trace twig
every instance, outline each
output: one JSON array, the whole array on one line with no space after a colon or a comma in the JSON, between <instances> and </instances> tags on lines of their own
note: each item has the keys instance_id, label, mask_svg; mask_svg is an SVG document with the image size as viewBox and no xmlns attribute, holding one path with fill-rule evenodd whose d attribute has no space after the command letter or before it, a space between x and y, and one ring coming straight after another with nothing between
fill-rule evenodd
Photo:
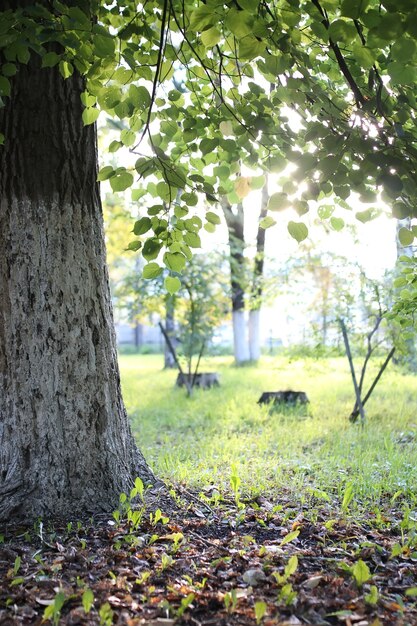
<instances>
[{"instance_id":1,"label":"twig","mask_svg":"<svg viewBox=\"0 0 417 626\"><path fill-rule=\"evenodd\" d=\"M177 356L175 349L173 346L169 336L166 331L161 322L159 322L159 326L164 337L166 341L168 348L172 355L177 366L183 381L187 389L188 394L191 395L192 388L189 381L188 376L185 375Z\"/></svg>"},{"instance_id":2,"label":"twig","mask_svg":"<svg viewBox=\"0 0 417 626\"><path fill-rule=\"evenodd\" d=\"M191 386L194 387L198 371L202 355L204 351L206 342L203 340L199 354L195 370L193 376Z\"/></svg>"},{"instance_id":3,"label":"twig","mask_svg":"<svg viewBox=\"0 0 417 626\"><path fill-rule=\"evenodd\" d=\"M360 395L360 392L356 378L353 362L348 339L346 327L344 321L340 318L339 320L345 345L346 352L348 359L355 392L357 404L361 418L362 426L365 420L365 415L363 406Z\"/></svg>"},{"instance_id":4,"label":"twig","mask_svg":"<svg viewBox=\"0 0 417 626\"><path fill-rule=\"evenodd\" d=\"M363 407L371 395L382 375L389 363L395 352L395 346L390 351L386 359L380 369L370 388L369 389L362 402ZM359 414L357 407L355 407L351 414L349 418L352 422L356 421Z\"/></svg>"}]
</instances>

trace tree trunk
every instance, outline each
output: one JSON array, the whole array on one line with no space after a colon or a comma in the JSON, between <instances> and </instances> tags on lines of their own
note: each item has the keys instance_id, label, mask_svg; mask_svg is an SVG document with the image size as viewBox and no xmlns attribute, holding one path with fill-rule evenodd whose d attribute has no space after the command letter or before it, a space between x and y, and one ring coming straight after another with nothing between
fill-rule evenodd
<instances>
[{"instance_id":1,"label":"tree trunk","mask_svg":"<svg viewBox=\"0 0 417 626\"><path fill-rule=\"evenodd\" d=\"M96 135L94 126L82 127L80 94L84 89L83 81L76 73L64 82L57 68L40 69L40 59L32 58L27 66L21 64L12 82L12 96L0 112L0 130L5 136L5 146L0 151L0 520L55 516L68 518L114 508L120 492L129 489L135 476L141 476L146 483L155 479L133 441L121 395L105 254L102 218L97 177Z\"/></svg>"},{"instance_id":2,"label":"tree trunk","mask_svg":"<svg viewBox=\"0 0 417 626\"><path fill-rule=\"evenodd\" d=\"M266 181L262 191L261 207L259 215L256 243L256 254L254 262L252 287L250 304L249 319L249 352L251 361L258 361L261 355L260 338L260 311L262 303L262 296L263 288L262 284L264 269L266 230L260 226L261 221L267 216L268 211L267 209L269 197L268 188L268 177L266 177Z\"/></svg>"},{"instance_id":3,"label":"tree trunk","mask_svg":"<svg viewBox=\"0 0 417 626\"><path fill-rule=\"evenodd\" d=\"M230 256L231 291L233 328L234 350L235 364L240 365L250 360L249 349L246 334L244 274L245 274L244 259L244 216L242 204L237 205L234 212L232 206L225 201L222 205L222 207L228 229Z\"/></svg>"},{"instance_id":4,"label":"tree trunk","mask_svg":"<svg viewBox=\"0 0 417 626\"><path fill-rule=\"evenodd\" d=\"M177 342L175 336L175 300L173 296L167 296L166 301L165 328L167 334L170 339L172 345L175 351ZM176 367L176 362L166 340L165 339L164 358L164 369L172 369Z\"/></svg>"},{"instance_id":5,"label":"tree trunk","mask_svg":"<svg viewBox=\"0 0 417 626\"><path fill-rule=\"evenodd\" d=\"M143 327L141 323L137 322L135 322L134 331L134 344L137 349L141 348L143 344Z\"/></svg>"},{"instance_id":6,"label":"tree trunk","mask_svg":"<svg viewBox=\"0 0 417 626\"><path fill-rule=\"evenodd\" d=\"M417 353L416 342L414 338L404 341L401 353L397 353L397 356L395 362L404 364L412 372L417 372ZM402 246L398 236L400 229L403 227L411 229L412 223L412 219L409 217L404 219L398 219L396 222L396 248L397 264L400 257L405 256L412 258L414 255L414 249L413 245L409 246Z\"/></svg>"},{"instance_id":7,"label":"tree trunk","mask_svg":"<svg viewBox=\"0 0 417 626\"><path fill-rule=\"evenodd\" d=\"M248 326L249 334L249 348L250 360L255 362L258 361L261 355L260 327L260 308L259 308L249 310L249 322Z\"/></svg>"}]
</instances>

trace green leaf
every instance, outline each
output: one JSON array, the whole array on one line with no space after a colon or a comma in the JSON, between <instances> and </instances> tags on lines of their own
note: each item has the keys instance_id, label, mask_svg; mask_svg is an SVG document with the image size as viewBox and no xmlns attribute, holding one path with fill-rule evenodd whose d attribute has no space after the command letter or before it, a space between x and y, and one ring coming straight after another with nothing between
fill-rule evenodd
<instances>
[{"instance_id":1,"label":"green leaf","mask_svg":"<svg viewBox=\"0 0 417 626\"><path fill-rule=\"evenodd\" d=\"M253 29L253 18L252 14L248 11L244 10L243 11L236 8L232 7L228 12L224 21L225 26L239 39L244 38L252 33Z\"/></svg>"},{"instance_id":2,"label":"green leaf","mask_svg":"<svg viewBox=\"0 0 417 626\"><path fill-rule=\"evenodd\" d=\"M407 589L406 588L405 594L406 596L411 597L417 597L417 587L411 587Z\"/></svg>"},{"instance_id":3,"label":"green leaf","mask_svg":"<svg viewBox=\"0 0 417 626\"><path fill-rule=\"evenodd\" d=\"M373 219L373 210L371 209L365 209L367 210L357 212L355 215L356 219L357 219L363 223L365 223Z\"/></svg>"},{"instance_id":4,"label":"green leaf","mask_svg":"<svg viewBox=\"0 0 417 626\"><path fill-rule=\"evenodd\" d=\"M401 229L400 227L398 234L398 238L402 246L406 247L411 245L413 243L414 239L414 233L407 228L403 227Z\"/></svg>"},{"instance_id":5,"label":"green leaf","mask_svg":"<svg viewBox=\"0 0 417 626\"><path fill-rule=\"evenodd\" d=\"M286 566L285 567L285 574L287 578L294 574L298 567L298 558L296 555L292 555L294 556L291 556Z\"/></svg>"},{"instance_id":6,"label":"green leaf","mask_svg":"<svg viewBox=\"0 0 417 626\"><path fill-rule=\"evenodd\" d=\"M162 245L161 241L155 237L150 237L152 238L147 239L144 244L142 253L144 258L148 261L155 259L159 255Z\"/></svg>"},{"instance_id":7,"label":"green leaf","mask_svg":"<svg viewBox=\"0 0 417 626\"><path fill-rule=\"evenodd\" d=\"M287 227L288 231L293 238L299 243L306 239L308 235L308 229L306 225L302 222L298 222L290 221Z\"/></svg>"},{"instance_id":8,"label":"green leaf","mask_svg":"<svg viewBox=\"0 0 417 626\"><path fill-rule=\"evenodd\" d=\"M250 180L250 185L251 189L256 190L261 189L265 186L266 179L264 175L253 177Z\"/></svg>"},{"instance_id":9,"label":"green leaf","mask_svg":"<svg viewBox=\"0 0 417 626\"><path fill-rule=\"evenodd\" d=\"M94 51L95 55L100 58L110 57L114 57L115 51L115 42L111 34L98 34L94 35L93 41Z\"/></svg>"},{"instance_id":10,"label":"green leaf","mask_svg":"<svg viewBox=\"0 0 417 626\"><path fill-rule=\"evenodd\" d=\"M163 256L164 262L168 269L180 273L184 269L186 262L186 258L182 253L178 252L172 253L167 251Z\"/></svg>"},{"instance_id":11,"label":"green leaf","mask_svg":"<svg viewBox=\"0 0 417 626\"><path fill-rule=\"evenodd\" d=\"M84 125L88 125L92 124L96 121L99 116L100 112L98 108L92 107L88 107L84 109L82 114L82 118Z\"/></svg>"},{"instance_id":12,"label":"green leaf","mask_svg":"<svg viewBox=\"0 0 417 626\"><path fill-rule=\"evenodd\" d=\"M163 176L167 184L170 186L180 189L184 188L186 185L186 177L185 170L182 168L177 166L171 165L172 166L163 168Z\"/></svg>"},{"instance_id":13,"label":"green leaf","mask_svg":"<svg viewBox=\"0 0 417 626\"><path fill-rule=\"evenodd\" d=\"M354 490L353 483L349 482L346 486L343 498L341 507L343 512L345 512L348 510L349 506L353 499L354 495Z\"/></svg>"},{"instance_id":14,"label":"green leaf","mask_svg":"<svg viewBox=\"0 0 417 626\"><path fill-rule=\"evenodd\" d=\"M370 588L369 593L364 596L365 602L370 605L375 606L378 602L379 596L377 587L375 585L371 585Z\"/></svg>"},{"instance_id":15,"label":"green leaf","mask_svg":"<svg viewBox=\"0 0 417 626\"><path fill-rule=\"evenodd\" d=\"M202 32L201 36L201 40L203 44L206 48L211 48L215 46L220 41L221 37L221 33L219 29L215 26Z\"/></svg>"},{"instance_id":16,"label":"green leaf","mask_svg":"<svg viewBox=\"0 0 417 626\"><path fill-rule=\"evenodd\" d=\"M164 281L164 285L166 290L172 295L177 292L180 288L181 286L181 282L179 278L175 277L167 276Z\"/></svg>"},{"instance_id":17,"label":"green leaf","mask_svg":"<svg viewBox=\"0 0 417 626\"><path fill-rule=\"evenodd\" d=\"M58 64L61 58L57 53L53 52L47 52L42 58L42 68L49 67L53 67Z\"/></svg>"},{"instance_id":18,"label":"green leaf","mask_svg":"<svg viewBox=\"0 0 417 626\"><path fill-rule=\"evenodd\" d=\"M121 136L120 134L121 142L126 146L130 146L134 144L136 139L136 133L131 130L125 129L121 131Z\"/></svg>"},{"instance_id":19,"label":"green leaf","mask_svg":"<svg viewBox=\"0 0 417 626\"><path fill-rule=\"evenodd\" d=\"M370 69L374 65L375 61L375 52L371 49L365 46L360 43L355 43L352 48L353 55L355 59L363 69Z\"/></svg>"},{"instance_id":20,"label":"green leaf","mask_svg":"<svg viewBox=\"0 0 417 626\"><path fill-rule=\"evenodd\" d=\"M66 61L62 60L61 60L59 64L59 70L64 79L66 79L72 76L74 69L72 64Z\"/></svg>"},{"instance_id":21,"label":"green leaf","mask_svg":"<svg viewBox=\"0 0 417 626\"><path fill-rule=\"evenodd\" d=\"M263 601L256 601L254 605L254 610L256 622L257 626L261 623L262 619L265 615L267 610L267 604Z\"/></svg>"},{"instance_id":22,"label":"green leaf","mask_svg":"<svg viewBox=\"0 0 417 626\"><path fill-rule=\"evenodd\" d=\"M157 264L158 263L152 262L145 265L142 272L143 278L148 279L154 279L158 277L162 272L163 270L164 269Z\"/></svg>"},{"instance_id":23,"label":"green leaf","mask_svg":"<svg viewBox=\"0 0 417 626\"><path fill-rule=\"evenodd\" d=\"M28 48L27 45L20 43L20 44L17 51L17 58L19 62L23 64L27 64L30 58L30 53Z\"/></svg>"},{"instance_id":24,"label":"green leaf","mask_svg":"<svg viewBox=\"0 0 417 626\"><path fill-rule=\"evenodd\" d=\"M300 530L297 529L287 534L282 540L279 545L282 547L282 546L287 544L291 542L296 539L299 535L300 534Z\"/></svg>"},{"instance_id":25,"label":"green leaf","mask_svg":"<svg viewBox=\"0 0 417 626\"><path fill-rule=\"evenodd\" d=\"M337 19L331 23L329 27L329 37L335 42L341 42L347 44L353 41L358 35L354 24L350 21L346 21L343 19Z\"/></svg>"},{"instance_id":26,"label":"green leaf","mask_svg":"<svg viewBox=\"0 0 417 626\"><path fill-rule=\"evenodd\" d=\"M5 96L10 96L11 92L11 85L9 79L4 76L0 76L0 95Z\"/></svg>"},{"instance_id":27,"label":"green leaf","mask_svg":"<svg viewBox=\"0 0 417 626\"><path fill-rule=\"evenodd\" d=\"M200 238L198 234L194 232L186 232L184 235L184 239L185 243L189 246L193 248L200 248L201 246L201 242Z\"/></svg>"},{"instance_id":28,"label":"green leaf","mask_svg":"<svg viewBox=\"0 0 417 626\"><path fill-rule=\"evenodd\" d=\"M394 60L403 63L409 62L417 51L417 44L413 39L403 36L393 43L391 50L391 55Z\"/></svg>"},{"instance_id":29,"label":"green leaf","mask_svg":"<svg viewBox=\"0 0 417 626\"><path fill-rule=\"evenodd\" d=\"M255 37L251 35L248 35L239 41L239 58L243 60L252 60L259 56L261 56L265 49L266 45L265 41L259 40Z\"/></svg>"},{"instance_id":30,"label":"green leaf","mask_svg":"<svg viewBox=\"0 0 417 626\"><path fill-rule=\"evenodd\" d=\"M272 217L268 216L267 216L261 220L259 224L260 227L264 229L267 229L275 225L277 223L276 222Z\"/></svg>"},{"instance_id":31,"label":"green leaf","mask_svg":"<svg viewBox=\"0 0 417 626\"><path fill-rule=\"evenodd\" d=\"M366 11L370 4L370 0L343 0L341 7L341 14L346 17L349 17L353 19L359 19L362 13Z\"/></svg>"},{"instance_id":32,"label":"green leaf","mask_svg":"<svg viewBox=\"0 0 417 626\"><path fill-rule=\"evenodd\" d=\"M129 99L135 107L140 110L144 110L148 109L151 103L151 97L148 90L143 86L131 85L129 89Z\"/></svg>"},{"instance_id":33,"label":"green leaf","mask_svg":"<svg viewBox=\"0 0 417 626\"><path fill-rule=\"evenodd\" d=\"M88 613L91 609L93 605L94 601L94 595L91 589L87 588L83 593L82 598L82 603L85 613Z\"/></svg>"},{"instance_id":34,"label":"green leaf","mask_svg":"<svg viewBox=\"0 0 417 626\"><path fill-rule=\"evenodd\" d=\"M131 242L130 242L127 247L127 250L132 251L138 251L142 246L142 242L138 240L136 240Z\"/></svg>"},{"instance_id":35,"label":"green leaf","mask_svg":"<svg viewBox=\"0 0 417 626\"><path fill-rule=\"evenodd\" d=\"M213 26L218 23L218 18L214 11L214 7L205 5L200 5L198 8L191 12L190 19L190 28L194 31L202 31L205 27L209 26Z\"/></svg>"},{"instance_id":36,"label":"green leaf","mask_svg":"<svg viewBox=\"0 0 417 626\"><path fill-rule=\"evenodd\" d=\"M220 217L215 213L210 211L208 211L205 215L207 221L215 225L217 225L221 223Z\"/></svg>"},{"instance_id":37,"label":"green leaf","mask_svg":"<svg viewBox=\"0 0 417 626\"><path fill-rule=\"evenodd\" d=\"M133 230L134 234L138 236L142 235L148 231L149 231L152 225L151 219L148 217L143 217L141 218L135 222Z\"/></svg>"},{"instance_id":38,"label":"green leaf","mask_svg":"<svg viewBox=\"0 0 417 626\"><path fill-rule=\"evenodd\" d=\"M103 181L108 179L114 174L114 170L112 166L106 166L102 168L101 168L98 174L97 179L99 181Z\"/></svg>"},{"instance_id":39,"label":"green leaf","mask_svg":"<svg viewBox=\"0 0 417 626\"><path fill-rule=\"evenodd\" d=\"M401 179L398 175L394 174L383 174L378 180L379 183L382 184L389 195L395 198L400 194L403 189L403 183Z\"/></svg>"},{"instance_id":40,"label":"green leaf","mask_svg":"<svg viewBox=\"0 0 417 626\"><path fill-rule=\"evenodd\" d=\"M368 582L371 577L371 573L366 563L360 559L359 559L351 569L352 573L357 585L360 587L367 582Z\"/></svg>"},{"instance_id":41,"label":"green leaf","mask_svg":"<svg viewBox=\"0 0 417 626\"><path fill-rule=\"evenodd\" d=\"M6 63L1 66L1 72L4 76L9 77L13 76L17 73L17 68L15 64L13 63Z\"/></svg>"},{"instance_id":42,"label":"green leaf","mask_svg":"<svg viewBox=\"0 0 417 626\"><path fill-rule=\"evenodd\" d=\"M131 192L131 198L133 202L137 201L141 198L146 195L147 191L147 190L142 188L140 189L132 189Z\"/></svg>"},{"instance_id":43,"label":"green leaf","mask_svg":"<svg viewBox=\"0 0 417 626\"><path fill-rule=\"evenodd\" d=\"M341 231L344 227L345 223L343 219L342 218L332 217L330 219L330 223L332 227L335 231Z\"/></svg>"},{"instance_id":44,"label":"green leaf","mask_svg":"<svg viewBox=\"0 0 417 626\"><path fill-rule=\"evenodd\" d=\"M117 174L110 179L110 183L111 187L114 192L120 192L125 190L132 185L134 180L133 176L130 172L124 171L118 174Z\"/></svg>"},{"instance_id":45,"label":"green leaf","mask_svg":"<svg viewBox=\"0 0 417 626\"><path fill-rule=\"evenodd\" d=\"M267 210L274 211L279 211L287 209L291 204L286 193L280 192L276 192L270 196L267 207Z\"/></svg>"}]
</instances>

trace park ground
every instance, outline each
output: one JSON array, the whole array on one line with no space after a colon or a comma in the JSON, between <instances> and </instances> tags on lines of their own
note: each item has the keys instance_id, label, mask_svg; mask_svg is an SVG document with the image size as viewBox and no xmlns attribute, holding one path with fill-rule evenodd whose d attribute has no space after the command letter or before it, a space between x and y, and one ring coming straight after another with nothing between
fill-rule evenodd
<instances>
[{"instance_id":1,"label":"park ground","mask_svg":"<svg viewBox=\"0 0 417 626\"><path fill-rule=\"evenodd\" d=\"M234 368L230 356L205 360L202 370L219 372L221 386L207 391L196 390L191 398L175 386L176 371L163 371L161 355L123 355L120 359L124 397L137 441L163 486L145 491L137 482L138 504L130 503L130 494L121 497L119 510L94 520L73 520L65 525L40 522L29 528L7 527L0 536L0 625L26 624L175 625L276 625L417 626L417 379L391 364L367 405L367 418L364 427L347 420L355 402L347 363L343 358L264 357L258 366ZM262 392L288 389L306 391L310 404L271 411L256 403Z\"/></svg>"}]
</instances>

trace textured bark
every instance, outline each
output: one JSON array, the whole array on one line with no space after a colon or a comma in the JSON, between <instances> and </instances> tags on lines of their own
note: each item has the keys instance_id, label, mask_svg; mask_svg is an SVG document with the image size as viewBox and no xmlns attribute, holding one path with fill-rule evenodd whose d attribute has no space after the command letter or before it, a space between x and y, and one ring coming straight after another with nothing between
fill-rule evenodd
<instances>
[{"instance_id":1,"label":"textured bark","mask_svg":"<svg viewBox=\"0 0 417 626\"><path fill-rule=\"evenodd\" d=\"M101 209L96 176L97 157L94 126L82 127L80 93L85 87L77 74L64 82L56 68L40 70L39 61L34 57L27 66L20 66L12 86L12 97L0 111L0 130L7 138L0 152L0 519L32 518L40 516L71 517L113 508L121 491L129 488L135 476L141 476L145 482L153 482L153 476L134 444L121 396L105 255Z\"/></svg>"},{"instance_id":2,"label":"textured bark","mask_svg":"<svg viewBox=\"0 0 417 626\"><path fill-rule=\"evenodd\" d=\"M246 335L245 318L244 261L244 215L242 203L236 206L235 210L225 201L222 206L228 230L230 257L231 293L233 325L234 351L235 360L238 365L242 364L250 359Z\"/></svg>"}]
</instances>

